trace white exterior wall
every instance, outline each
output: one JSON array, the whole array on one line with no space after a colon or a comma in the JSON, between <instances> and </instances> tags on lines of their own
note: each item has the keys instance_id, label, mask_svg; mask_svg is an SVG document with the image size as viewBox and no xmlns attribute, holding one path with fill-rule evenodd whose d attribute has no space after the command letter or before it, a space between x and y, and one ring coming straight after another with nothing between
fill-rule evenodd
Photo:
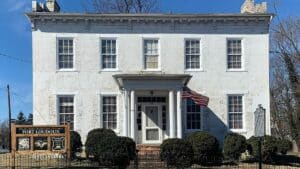
<instances>
[{"instance_id":1,"label":"white exterior wall","mask_svg":"<svg viewBox=\"0 0 300 169\"><path fill-rule=\"evenodd\" d=\"M210 97L208 118L206 124L207 129L220 139L223 139L224 134L227 130L227 94L244 94L244 130L238 131L250 138L254 133L254 112L259 103L267 110L267 133L270 133L269 84L269 39L267 23L263 24L222 24L218 25L202 24L196 24L172 26L159 24L135 25L131 28L125 24L113 24L109 25L93 24L87 26L82 22L74 24L70 23L60 24L45 23L36 25L36 29L33 33L33 90L34 124L58 124L57 108L56 99L57 95L71 94L75 95L75 128L81 135L84 141L89 129L100 127L100 94L118 94L118 128L117 133L122 134L122 113L123 105L122 94L112 76L116 74L139 73L143 72L143 38L155 38L159 39L161 71L155 73L178 74L189 74L193 76L188 86L192 89ZM58 37L73 37L75 44L75 71L61 72L56 69L56 41ZM117 38L118 71L111 72L101 71L100 52L100 40L103 37ZM199 71L184 71L184 42L185 38L196 38L201 40L201 63L203 70ZM227 63L226 42L227 38L242 38L243 59L245 67L244 71L231 72L226 70Z\"/></svg>"}]
</instances>

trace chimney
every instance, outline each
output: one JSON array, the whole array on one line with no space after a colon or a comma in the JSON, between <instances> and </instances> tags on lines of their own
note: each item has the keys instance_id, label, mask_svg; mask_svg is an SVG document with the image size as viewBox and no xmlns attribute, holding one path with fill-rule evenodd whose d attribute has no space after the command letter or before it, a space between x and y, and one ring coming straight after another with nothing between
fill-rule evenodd
<instances>
[{"instance_id":1,"label":"chimney","mask_svg":"<svg viewBox=\"0 0 300 169\"><path fill-rule=\"evenodd\" d=\"M32 12L43 12L43 4L41 3L39 3L35 0L33 0L32 3Z\"/></svg>"},{"instance_id":2,"label":"chimney","mask_svg":"<svg viewBox=\"0 0 300 169\"><path fill-rule=\"evenodd\" d=\"M244 14L250 14L263 13L267 13L267 3L265 2L260 3L262 4L255 4L254 0L245 0L245 1L241 7L241 13Z\"/></svg>"},{"instance_id":3,"label":"chimney","mask_svg":"<svg viewBox=\"0 0 300 169\"><path fill-rule=\"evenodd\" d=\"M245 0L245 1L241 7L241 13L255 13L255 9L254 0Z\"/></svg>"},{"instance_id":4,"label":"chimney","mask_svg":"<svg viewBox=\"0 0 300 169\"><path fill-rule=\"evenodd\" d=\"M59 12L60 11L60 7L56 0L47 0L46 3L46 7L48 12Z\"/></svg>"}]
</instances>

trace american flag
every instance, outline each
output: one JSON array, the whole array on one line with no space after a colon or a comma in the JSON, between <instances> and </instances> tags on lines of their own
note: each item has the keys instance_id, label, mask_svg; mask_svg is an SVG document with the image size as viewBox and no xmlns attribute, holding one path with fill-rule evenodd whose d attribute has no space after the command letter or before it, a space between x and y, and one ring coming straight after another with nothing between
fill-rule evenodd
<instances>
[{"instance_id":1,"label":"american flag","mask_svg":"<svg viewBox=\"0 0 300 169\"><path fill-rule=\"evenodd\" d=\"M191 99L195 102L194 103L200 106L207 106L209 101L209 98L198 93L192 90L187 87L185 87L184 89L183 87L182 98L187 99Z\"/></svg>"}]
</instances>

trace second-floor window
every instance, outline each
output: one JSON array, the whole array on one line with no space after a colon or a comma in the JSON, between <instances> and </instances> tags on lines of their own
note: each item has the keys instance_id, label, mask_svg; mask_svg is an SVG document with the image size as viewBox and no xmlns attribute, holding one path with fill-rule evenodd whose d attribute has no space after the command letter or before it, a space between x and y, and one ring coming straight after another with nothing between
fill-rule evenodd
<instances>
[{"instance_id":1,"label":"second-floor window","mask_svg":"<svg viewBox=\"0 0 300 169\"><path fill-rule=\"evenodd\" d=\"M117 62L116 45L116 40L112 39L104 39L106 40L101 40L101 49L102 65L102 69L116 69L117 67Z\"/></svg>"},{"instance_id":2,"label":"second-floor window","mask_svg":"<svg viewBox=\"0 0 300 169\"><path fill-rule=\"evenodd\" d=\"M198 40L186 40L185 43L185 68L188 69L200 69L200 41Z\"/></svg>"},{"instance_id":3,"label":"second-floor window","mask_svg":"<svg viewBox=\"0 0 300 169\"><path fill-rule=\"evenodd\" d=\"M59 39L58 42L58 69L73 69L74 67L74 48L73 39Z\"/></svg>"},{"instance_id":4,"label":"second-floor window","mask_svg":"<svg viewBox=\"0 0 300 169\"><path fill-rule=\"evenodd\" d=\"M241 69L242 67L242 41L237 39L230 39L232 40L227 40L227 69Z\"/></svg>"},{"instance_id":5,"label":"second-floor window","mask_svg":"<svg viewBox=\"0 0 300 169\"><path fill-rule=\"evenodd\" d=\"M159 61L158 44L158 40L144 40L144 53L145 69L158 69L159 67Z\"/></svg>"}]
</instances>

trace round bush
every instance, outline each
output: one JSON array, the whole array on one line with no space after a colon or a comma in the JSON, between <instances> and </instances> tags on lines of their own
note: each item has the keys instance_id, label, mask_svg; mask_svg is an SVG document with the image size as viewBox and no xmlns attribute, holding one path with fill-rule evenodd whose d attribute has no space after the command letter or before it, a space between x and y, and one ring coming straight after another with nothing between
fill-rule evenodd
<instances>
[{"instance_id":1,"label":"round bush","mask_svg":"<svg viewBox=\"0 0 300 169\"><path fill-rule=\"evenodd\" d=\"M224 146L223 148L224 156L227 160L231 160L234 161L239 160L240 157L242 153L246 151L247 145L246 139L244 136L234 133L230 133L226 135L224 141Z\"/></svg>"},{"instance_id":2,"label":"round bush","mask_svg":"<svg viewBox=\"0 0 300 169\"><path fill-rule=\"evenodd\" d=\"M275 137L269 136L264 136L262 139L262 158L263 162L268 162L266 163L274 162L276 156L277 148L277 140ZM248 149L250 153L250 154L254 156L257 161L259 157L258 144L259 146L259 138L257 137L251 137L251 138L247 140L248 146L249 144Z\"/></svg>"},{"instance_id":3,"label":"round bush","mask_svg":"<svg viewBox=\"0 0 300 169\"><path fill-rule=\"evenodd\" d=\"M76 153L81 151L81 149L83 145L81 141L81 137L79 133L75 131L71 131L70 134L70 146L71 154L71 158L74 159L76 158Z\"/></svg>"},{"instance_id":4,"label":"round bush","mask_svg":"<svg viewBox=\"0 0 300 169\"><path fill-rule=\"evenodd\" d=\"M168 165L173 166L179 168L185 168L190 167L193 163L193 149L190 143L184 140L180 139L166 139L168 140L164 140L160 147L160 156L161 160L166 162Z\"/></svg>"},{"instance_id":5,"label":"round bush","mask_svg":"<svg viewBox=\"0 0 300 169\"><path fill-rule=\"evenodd\" d=\"M288 151L292 149L292 142L286 139L279 139L277 140L277 144L278 152L279 152L284 155L286 155Z\"/></svg>"},{"instance_id":6,"label":"round bush","mask_svg":"<svg viewBox=\"0 0 300 169\"><path fill-rule=\"evenodd\" d=\"M213 136L206 132L196 132L192 134L187 138L187 139L190 144L192 145L194 153L194 163L201 164L210 164L219 163L221 159L221 152L219 148L219 144L217 139Z\"/></svg>"},{"instance_id":7,"label":"round bush","mask_svg":"<svg viewBox=\"0 0 300 169\"><path fill-rule=\"evenodd\" d=\"M134 160L136 156L136 144L133 139L132 139L128 137L119 137L119 139L123 145L125 145L127 148L127 150L129 157L130 160Z\"/></svg>"},{"instance_id":8,"label":"round bush","mask_svg":"<svg viewBox=\"0 0 300 169\"><path fill-rule=\"evenodd\" d=\"M103 129L97 128L99 129L94 129L89 132L87 138L85 145L87 157L89 157L91 155L97 158L97 154L98 150L96 145L100 144L105 141L118 136L112 131L114 130L108 129Z\"/></svg>"}]
</instances>

